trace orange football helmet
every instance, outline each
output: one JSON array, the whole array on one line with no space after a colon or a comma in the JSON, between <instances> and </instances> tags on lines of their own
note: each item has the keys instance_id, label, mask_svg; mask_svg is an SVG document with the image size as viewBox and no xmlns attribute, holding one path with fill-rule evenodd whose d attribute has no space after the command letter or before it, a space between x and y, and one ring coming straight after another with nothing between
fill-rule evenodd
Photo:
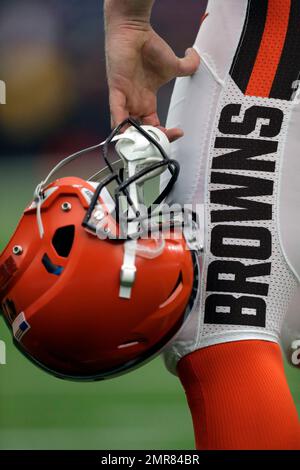
<instances>
[{"instance_id":1,"label":"orange football helmet","mask_svg":"<svg viewBox=\"0 0 300 470\"><path fill-rule=\"evenodd\" d=\"M75 154L62 161L38 187L32 204L27 207L13 236L0 257L0 297L5 318L12 330L15 343L24 354L45 370L59 377L77 380L94 380L108 378L126 372L150 359L163 348L183 324L195 304L200 276L199 254L195 246L190 245L181 226L171 217L171 225L167 232L161 214L156 211L155 222L151 221L150 228L155 226L155 236L149 237L149 221L153 216L154 208L163 201L176 181L179 169L177 163L167 157L168 141L163 132L149 126L140 126L130 119L116 128L105 142L93 148L101 148L106 166L90 181L75 177L64 177L48 183L55 171L90 149ZM170 175L164 191L158 190L154 204L148 205L146 216L140 209L145 198L144 186L158 179L164 171ZM111 162L111 149L113 142L119 159ZM125 123L132 125L124 133L120 133ZM127 233L123 232L125 218L127 222Z\"/></svg>"}]
</instances>

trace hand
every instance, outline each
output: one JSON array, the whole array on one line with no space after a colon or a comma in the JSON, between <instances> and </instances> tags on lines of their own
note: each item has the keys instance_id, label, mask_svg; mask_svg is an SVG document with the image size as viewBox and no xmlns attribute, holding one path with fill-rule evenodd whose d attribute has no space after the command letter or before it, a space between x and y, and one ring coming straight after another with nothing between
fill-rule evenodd
<instances>
[{"instance_id":1,"label":"hand","mask_svg":"<svg viewBox=\"0 0 300 470\"><path fill-rule=\"evenodd\" d=\"M149 23L134 21L121 24L108 24L106 30L106 49L107 71L112 122L113 128L129 116L139 120L144 124L160 127L167 135L171 142L184 135L180 128L168 129L161 127L157 112L157 93L160 87L176 77L188 76L194 74L198 67L200 62L199 54L193 49L188 49L184 58L178 58L169 46L151 27Z\"/></svg>"}]
</instances>

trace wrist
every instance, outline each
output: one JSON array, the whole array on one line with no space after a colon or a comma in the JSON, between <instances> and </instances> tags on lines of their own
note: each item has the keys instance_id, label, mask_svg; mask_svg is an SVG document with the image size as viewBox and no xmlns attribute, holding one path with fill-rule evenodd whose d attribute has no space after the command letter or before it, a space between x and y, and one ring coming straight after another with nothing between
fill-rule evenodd
<instances>
[{"instance_id":1,"label":"wrist","mask_svg":"<svg viewBox=\"0 0 300 470\"><path fill-rule=\"evenodd\" d=\"M135 25L145 27L149 27L150 23L151 12L154 0L105 0L104 6L105 22L106 26L112 25Z\"/></svg>"}]
</instances>

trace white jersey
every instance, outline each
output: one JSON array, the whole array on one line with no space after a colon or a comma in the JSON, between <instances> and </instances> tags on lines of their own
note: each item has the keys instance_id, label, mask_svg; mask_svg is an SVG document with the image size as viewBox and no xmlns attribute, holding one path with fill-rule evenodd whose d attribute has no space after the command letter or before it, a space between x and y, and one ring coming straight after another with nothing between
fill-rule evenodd
<instances>
[{"instance_id":1,"label":"white jersey","mask_svg":"<svg viewBox=\"0 0 300 470\"><path fill-rule=\"evenodd\" d=\"M299 284L300 268L300 216L300 106L298 98L298 77L300 69L300 4L296 1L279 2L275 0L210 0L207 9L208 15L202 25L194 46L202 58L200 67L192 77L179 78L176 83L170 106L167 127L181 127L184 131L184 137L172 145L172 157L180 161L181 169L179 180L171 196L171 201L183 204L203 204L205 211L205 256L200 300L198 305L180 332L164 351L164 357L168 368L175 373L178 359L197 349L229 341L256 339L278 342L286 313ZM294 313L300 317L300 309Z\"/></svg>"}]
</instances>

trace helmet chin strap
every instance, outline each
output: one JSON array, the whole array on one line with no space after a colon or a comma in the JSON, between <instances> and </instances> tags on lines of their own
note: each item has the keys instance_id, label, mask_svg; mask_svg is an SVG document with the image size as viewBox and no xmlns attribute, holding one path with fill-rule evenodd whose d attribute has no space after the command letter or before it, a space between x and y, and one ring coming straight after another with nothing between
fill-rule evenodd
<instances>
[{"instance_id":1,"label":"helmet chin strap","mask_svg":"<svg viewBox=\"0 0 300 470\"><path fill-rule=\"evenodd\" d=\"M124 246L124 254L123 263L121 268L120 279L120 286L119 297L129 299L131 296L131 289L135 281L136 273L136 268L135 264L136 254L137 240L134 239L125 241ZM133 203L134 207L138 209L139 205L138 196L138 190L136 184L132 184L129 188L129 194ZM136 220L128 223L128 236L133 235L137 231L138 227L138 223ZM128 176L130 177L135 175L136 170L136 166L133 162L128 162L127 168ZM128 212L128 220L135 218L135 213L133 208L129 205Z\"/></svg>"},{"instance_id":2,"label":"helmet chin strap","mask_svg":"<svg viewBox=\"0 0 300 470\"><path fill-rule=\"evenodd\" d=\"M146 168L154 163L161 161L163 157L156 147L139 132L133 127L131 127L122 134L115 137L112 141L117 141L116 150L124 163L124 168L128 178L134 177L140 170ZM136 255L139 251L137 238L125 241L124 246L124 256L120 276L120 286L119 297L126 299L130 299L132 290L136 277ZM133 203L133 207L128 207L128 220L127 233L129 237L132 236L138 232L139 221L136 220L136 214L134 208L140 213L140 207L144 202L141 193L141 187L144 182L161 174L165 170L160 168L148 174L130 185L128 189L130 197ZM169 147L170 143L164 133L158 129L151 126L142 126L144 130L150 133L160 144L166 153L169 154ZM161 248L158 253L162 252Z\"/></svg>"}]
</instances>

